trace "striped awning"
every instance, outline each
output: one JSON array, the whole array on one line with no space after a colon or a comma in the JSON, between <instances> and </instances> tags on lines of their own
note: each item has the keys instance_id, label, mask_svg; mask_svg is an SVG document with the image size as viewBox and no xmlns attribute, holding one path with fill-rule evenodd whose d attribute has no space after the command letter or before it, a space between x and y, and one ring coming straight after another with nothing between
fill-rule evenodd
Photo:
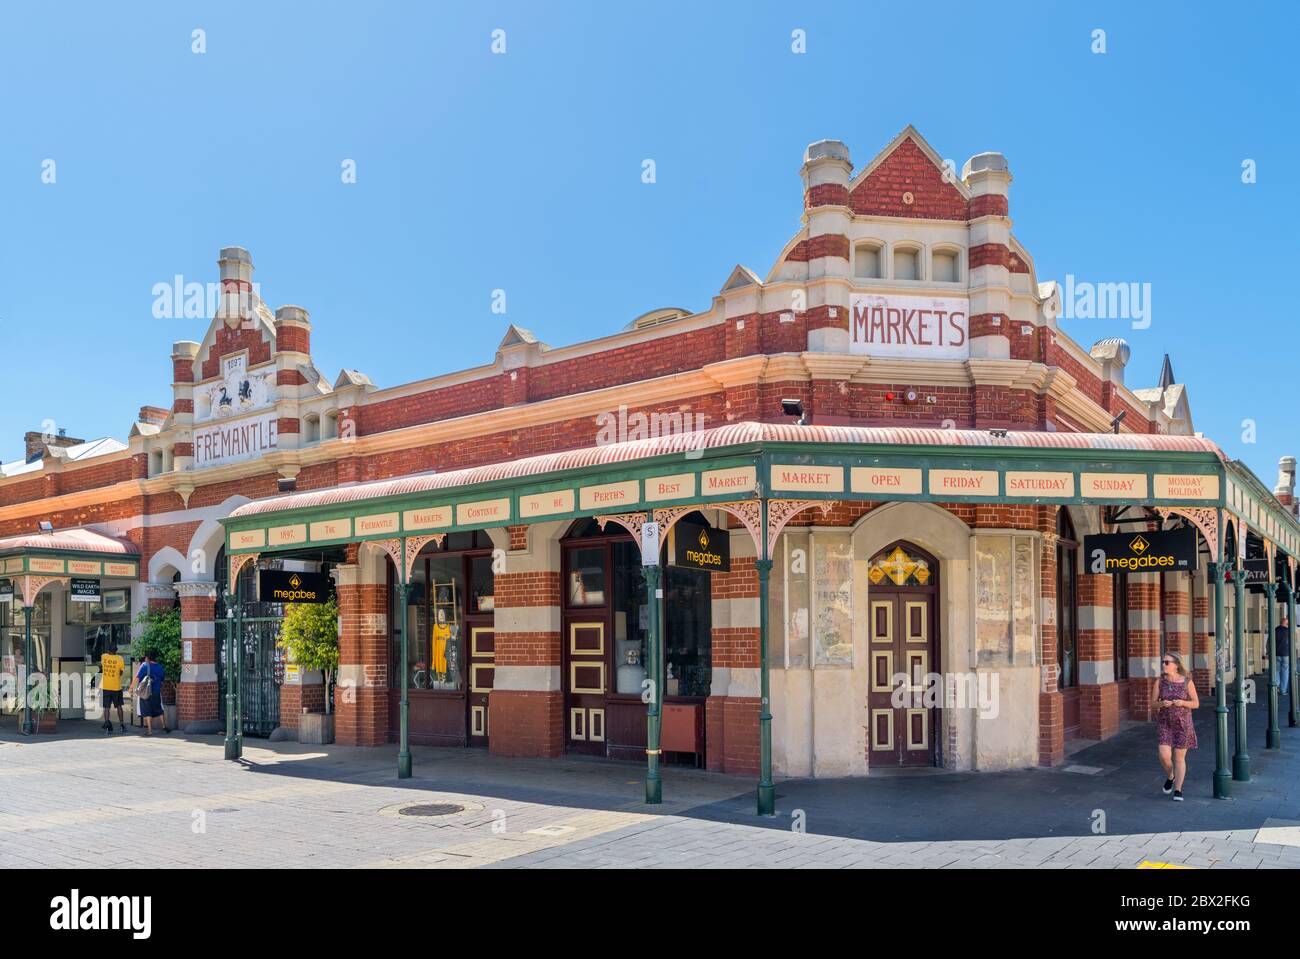
<instances>
[{"instance_id":1,"label":"striped awning","mask_svg":"<svg viewBox=\"0 0 1300 959\"><path fill-rule=\"evenodd\" d=\"M665 436L527 457L501 463L437 473L428 472L334 488L278 496L243 505L232 512L231 519L286 510L346 504L398 495L446 490L499 480L520 479L571 469L606 466L666 455L767 443L788 443L886 447L895 446L1073 450L1088 452L1210 453L1226 461L1216 443L1200 437L1140 434L1075 433L960 430L902 427L867 427L776 424L746 422L695 432L678 432Z\"/></svg>"}]
</instances>

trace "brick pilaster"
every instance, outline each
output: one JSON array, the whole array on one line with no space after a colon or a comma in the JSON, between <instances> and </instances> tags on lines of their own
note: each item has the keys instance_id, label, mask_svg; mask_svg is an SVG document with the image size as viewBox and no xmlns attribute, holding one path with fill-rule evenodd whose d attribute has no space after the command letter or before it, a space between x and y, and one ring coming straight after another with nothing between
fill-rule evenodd
<instances>
[{"instance_id":1,"label":"brick pilaster","mask_svg":"<svg viewBox=\"0 0 1300 959\"><path fill-rule=\"evenodd\" d=\"M488 721L489 752L502 755L555 757L564 754L563 693L560 686L561 646L560 620L561 582L558 566L558 552L552 558L542 542L536 556L523 549L529 537L517 535L513 526L510 533L512 547L521 547L520 553L510 552L506 561L507 571L494 576L495 680L489 698Z\"/></svg>"},{"instance_id":2,"label":"brick pilaster","mask_svg":"<svg viewBox=\"0 0 1300 959\"><path fill-rule=\"evenodd\" d=\"M390 650L389 607L384 558L371 556L363 549L356 564L341 565L335 569L339 610L339 676L335 691L335 740L342 745L379 745L387 742Z\"/></svg>"},{"instance_id":3,"label":"brick pilaster","mask_svg":"<svg viewBox=\"0 0 1300 959\"><path fill-rule=\"evenodd\" d=\"M1137 720L1150 720L1150 701L1153 688L1158 683L1161 633L1160 618L1160 573L1129 573L1128 580L1130 686L1130 718Z\"/></svg>"},{"instance_id":4,"label":"brick pilaster","mask_svg":"<svg viewBox=\"0 0 1300 959\"><path fill-rule=\"evenodd\" d=\"M1107 739L1119 730L1119 693L1114 671L1113 582L1111 574L1082 574L1078 575L1079 607L1078 655L1080 690L1080 735L1086 739Z\"/></svg>"},{"instance_id":5,"label":"brick pilaster","mask_svg":"<svg viewBox=\"0 0 1300 959\"><path fill-rule=\"evenodd\" d=\"M180 597L182 642L189 645L190 656L183 658L180 683L177 695L177 724L186 733L217 732L220 726L216 664L215 623L216 584L212 582L183 582L175 584L175 592Z\"/></svg>"}]
</instances>

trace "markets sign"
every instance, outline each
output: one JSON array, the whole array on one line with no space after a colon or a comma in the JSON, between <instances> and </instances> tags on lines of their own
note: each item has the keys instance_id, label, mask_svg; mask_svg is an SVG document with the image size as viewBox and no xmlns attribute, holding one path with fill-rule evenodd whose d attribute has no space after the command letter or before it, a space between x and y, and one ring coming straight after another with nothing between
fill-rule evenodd
<instances>
[{"instance_id":1,"label":"markets sign","mask_svg":"<svg viewBox=\"0 0 1300 959\"><path fill-rule=\"evenodd\" d=\"M91 603L97 603L101 601L100 586L99 579L71 578L69 582L69 598L70 602Z\"/></svg>"},{"instance_id":2,"label":"markets sign","mask_svg":"<svg viewBox=\"0 0 1300 959\"><path fill-rule=\"evenodd\" d=\"M260 570L258 584L260 601L280 603L326 603L330 597L330 578L327 574L276 570Z\"/></svg>"},{"instance_id":3,"label":"markets sign","mask_svg":"<svg viewBox=\"0 0 1300 959\"><path fill-rule=\"evenodd\" d=\"M730 572L730 537L728 532L704 525L682 521L673 526L673 553L672 564L681 567L716 572Z\"/></svg>"},{"instance_id":4,"label":"markets sign","mask_svg":"<svg viewBox=\"0 0 1300 959\"><path fill-rule=\"evenodd\" d=\"M1088 572L1093 574L1131 572L1190 571L1197 569L1198 555L1195 529L1186 528L1177 530L1087 535L1083 538Z\"/></svg>"},{"instance_id":5,"label":"markets sign","mask_svg":"<svg viewBox=\"0 0 1300 959\"><path fill-rule=\"evenodd\" d=\"M968 305L967 299L867 294L850 294L850 352L884 357L963 360L970 358Z\"/></svg>"},{"instance_id":6,"label":"markets sign","mask_svg":"<svg viewBox=\"0 0 1300 959\"><path fill-rule=\"evenodd\" d=\"M194 468L199 469L257 458L277 448L277 414L273 412L232 422L219 422L195 429L193 435Z\"/></svg>"}]
</instances>

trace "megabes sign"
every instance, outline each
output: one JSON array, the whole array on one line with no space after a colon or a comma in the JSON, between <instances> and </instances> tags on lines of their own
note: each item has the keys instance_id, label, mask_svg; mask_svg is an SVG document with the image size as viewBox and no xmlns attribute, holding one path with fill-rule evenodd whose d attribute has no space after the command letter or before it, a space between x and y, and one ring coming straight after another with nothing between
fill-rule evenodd
<instances>
[{"instance_id":1,"label":"megabes sign","mask_svg":"<svg viewBox=\"0 0 1300 959\"><path fill-rule=\"evenodd\" d=\"M671 563L676 566L713 572L730 572L730 537L727 531L687 521L680 521L671 530Z\"/></svg>"},{"instance_id":2,"label":"megabes sign","mask_svg":"<svg viewBox=\"0 0 1300 959\"><path fill-rule=\"evenodd\" d=\"M1084 543L1086 572L1092 574L1135 572L1192 571L1198 569L1198 554L1196 532L1190 528L1174 530L1085 535Z\"/></svg>"},{"instance_id":3,"label":"megabes sign","mask_svg":"<svg viewBox=\"0 0 1300 959\"><path fill-rule=\"evenodd\" d=\"M288 603L327 603L331 594L331 579L327 574L276 570L260 570L258 580L259 598L261 602Z\"/></svg>"}]
</instances>

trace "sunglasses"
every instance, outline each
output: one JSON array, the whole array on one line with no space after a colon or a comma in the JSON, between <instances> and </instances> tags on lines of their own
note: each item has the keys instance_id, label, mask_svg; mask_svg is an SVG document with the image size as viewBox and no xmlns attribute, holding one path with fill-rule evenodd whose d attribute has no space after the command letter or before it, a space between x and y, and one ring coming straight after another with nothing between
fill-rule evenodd
<instances>
[{"instance_id":1,"label":"sunglasses","mask_svg":"<svg viewBox=\"0 0 1300 959\"><path fill-rule=\"evenodd\" d=\"M1162 665L1175 665L1176 661L1168 659L1164 659L1166 660L1162 660Z\"/></svg>"}]
</instances>

